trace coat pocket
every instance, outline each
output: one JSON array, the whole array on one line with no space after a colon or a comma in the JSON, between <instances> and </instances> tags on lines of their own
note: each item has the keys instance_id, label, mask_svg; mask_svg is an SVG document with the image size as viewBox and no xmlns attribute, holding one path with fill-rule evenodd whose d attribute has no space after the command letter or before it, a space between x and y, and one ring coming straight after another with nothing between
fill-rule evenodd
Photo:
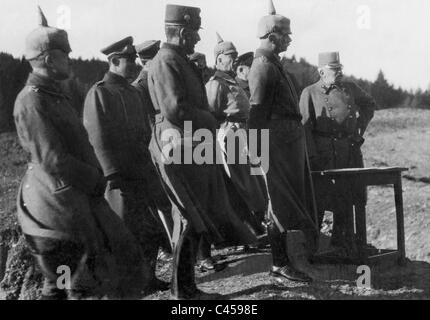
<instances>
[{"instance_id":1,"label":"coat pocket","mask_svg":"<svg viewBox=\"0 0 430 320\"><path fill-rule=\"evenodd\" d=\"M55 194L59 194L65 192L66 192L72 188L72 186L68 184L66 184L64 185L60 187L59 187L52 192Z\"/></svg>"},{"instance_id":2,"label":"coat pocket","mask_svg":"<svg viewBox=\"0 0 430 320\"><path fill-rule=\"evenodd\" d=\"M30 165L28 172L27 170L28 175L32 177L36 180L42 185L46 187L51 193L60 193L72 187L71 186L70 184L65 182L63 179L55 177L49 174L43 170L37 165Z\"/></svg>"}]
</instances>

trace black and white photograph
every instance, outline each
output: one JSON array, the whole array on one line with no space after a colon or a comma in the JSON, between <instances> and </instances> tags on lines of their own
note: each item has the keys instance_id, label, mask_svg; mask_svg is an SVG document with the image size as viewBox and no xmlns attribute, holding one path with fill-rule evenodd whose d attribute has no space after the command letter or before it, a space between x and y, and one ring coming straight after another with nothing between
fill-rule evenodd
<instances>
[{"instance_id":1,"label":"black and white photograph","mask_svg":"<svg viewBox=\"0 0 430 320\"><path fill-rule=\"evenodd\" d=\"M245 317L260 320L271 308L267 301L286 301L275 306L288 309L288 300L430 300L430 1L424 0L11 0L0 0L0 300L138 300L144 305L164 301L159 316L168 319Z\"/></svg>"}]
</instances>

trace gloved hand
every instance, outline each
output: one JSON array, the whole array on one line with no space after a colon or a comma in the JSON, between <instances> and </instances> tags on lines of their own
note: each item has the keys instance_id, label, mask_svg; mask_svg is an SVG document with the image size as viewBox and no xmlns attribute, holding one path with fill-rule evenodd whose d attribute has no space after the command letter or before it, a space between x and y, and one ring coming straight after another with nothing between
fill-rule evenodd
<instances>
[{"instance_id":1,"label":"gloved hand","mask_svg":"<svg viewBox=\"0 0 430 320\"><path fill-rule=\"evenodd\" d=\"M361 135L355 134L353 136L352 134L349 138L350 141L353 146L360 147L364 144L365 140Z\"/></svg>"}]
</instances>

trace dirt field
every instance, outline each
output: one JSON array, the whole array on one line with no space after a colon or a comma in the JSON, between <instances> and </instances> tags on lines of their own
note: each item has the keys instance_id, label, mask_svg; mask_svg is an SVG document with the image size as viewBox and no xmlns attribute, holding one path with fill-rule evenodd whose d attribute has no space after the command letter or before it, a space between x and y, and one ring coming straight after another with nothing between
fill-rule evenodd
<instances>
[{"instance_id":1,"label":"dirt field","mask_svg":"<svg viewBox=\"0 0 430 320\"><path fill-rule=\"evenodd\" d=\"M379 111L369 128L363 150L368 167L402 166L410 168L403 180L407 256L410 260L405 267L382 266L372 269L372 289L361 289L356 287L356 266L320 266L311 272L317 281L308 286L289 284L281 286L272 282L267 275L271 257L268 252L251 255L230 255L227 260L229 267L220 273L198 273L200 288L206 291L222 293L228 299L258 300L263 299L430 299L430 111L403 109ZM37 298L39 275L31 268L32 262L21 242L16 244L15 200L17 187L25 169L26 157L19 147L14 134L2 134L0 139L0 232L4 243L15 242L9 254L8 269L0 291L0 298L17 299ZM395 214L393 192L390 188L374 187L369 189L368 220L368 234L369 242L378 248L396 248ZM169 264L160 263L158 270L159 276L167 280L171 277ZM169 299L168 294L156 294L146 299Z\"/></svg>"}]
</instances>

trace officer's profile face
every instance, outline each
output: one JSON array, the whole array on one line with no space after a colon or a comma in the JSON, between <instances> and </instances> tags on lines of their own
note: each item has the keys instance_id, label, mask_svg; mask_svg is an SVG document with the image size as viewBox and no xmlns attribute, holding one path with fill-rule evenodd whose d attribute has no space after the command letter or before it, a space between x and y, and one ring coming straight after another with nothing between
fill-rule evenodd
<instances>
[{"instance_id":1,"label":"officer's profile face","mask_svg":"<svg viewBox=\"0 0 430 320\"><path fill-rule=\"evenodd\" d=\"M320 74L321 78L326 85L330 85L335 84L341 81L343 77L343 72L342 67L333 68L329 67L323 67L325 68L320 68Z\"/></svg>"},{"instance_id":2,"label":"officer's profile face","mask_svg":"<svg viewBox=\"0 0 430 320\"><path fill-rule=\"evenodd\" d=\"M287 51L287 50L290 45L292 41L291 34L289 33L285 33L280 36L281 41L281 45L282 51L280 52L284 52Z\"/></svg>"},{"instance_id":3,"label":"officer's profile face","mask_svg":"<svg viewBox=\"0 0 430 320\"><path fill-rule=\"evenodd\" d=\"M143 69L147 71L149 71L149 69L152 63L152 59L149 59L145 60L145 61L143 65Z\"/></svg>"},{"instance_id":4,"label":"officer's profile face","mask_svg":"<svg viewBox=\"0 0 430 320\"><path fill-rule=\"evenodd\" d=\"M49 51L45 58L45 62L48 69L52 77L56 80L64 80L68 78L70 74L71 70L71 61L69 57L69 53L63 52L65 51L55 49Z\"/></svg>"},{"instance_id":5,"label":"officer's profile face","mask_svg":"<svg viewBox=\"0 0 430 320\"><path fill-rule=\"evenodd\" d=\"M136 57L131 55L129 56L120 56L112 58L112 62L113 72L121 76L131 82L134 80L136 72Z\"/></svg>"},{"instance_id":6,"label":"officer's profile face","mask_svg":"<svg viewBox=\"0 0 430 320\"><path fill-rule=\"evenodd\" d=\"M144 70L148 71L151 64L152 59L140 58L140 60L143 70Z\"/></svg>"},{"instance_id":7,"label":"officer's profile face","mask_svg":"<svg viewBox=\"0 0 430 320\"><path fill-rule=\"evenodd\" d=\"M241 79L245 81L248 81L249 71L250 73L250 67L245 65L242 65L237 68L237 76Z\"/></svg>"},{"instance_id":8,"label":"officer's profile face","mask_svg":"<svg viewBox=\"0 0 430 320\"><path fill-rule=\"evenodd\" d=\"M291 35L289 32L281 33L277 33L279 32L271 34L270 39L273 44L275 48L275 52L277 53L281 53L287 51L287 50L290 45L292 41Z\"/></svg>"},{"instance_id":9,"label":"officer's profile face","mask_svg":"<svg viewBox=\"0 0 430 320\"><path fill-rule=\"evenodd\" d=\"M199 35L199 31L195 29L185 28L181 31L181 35L183 46L187 54L193 54L195 51L195 47L196 45L201 39Z\"/></svg>"}]
</instances>

